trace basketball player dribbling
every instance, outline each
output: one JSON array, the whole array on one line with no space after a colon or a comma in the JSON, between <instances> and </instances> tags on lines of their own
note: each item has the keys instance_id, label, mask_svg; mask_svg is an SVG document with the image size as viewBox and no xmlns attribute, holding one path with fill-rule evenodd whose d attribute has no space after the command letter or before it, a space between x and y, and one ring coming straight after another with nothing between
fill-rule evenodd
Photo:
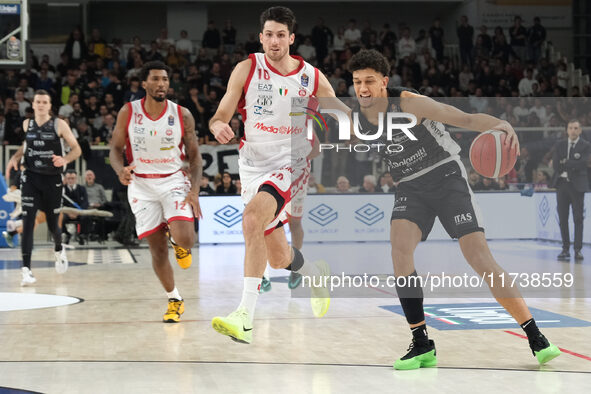
<instances>
[{"instance_id":1,"label":"basketball player dribbling","mask_svg":"<svg viewBox=\"0 0 591 394\"><path fill-rule=\"evenodd\" d=\"M167 239L172 243L178 264L184 269L189 268L192 262L191 248L194 243L194 217L200 218L201 214L198 197L202 166L195 130L194 119L188 110L167 99L170 68L160 61L144 63L141 73L143 87L146 91L146 98L128 103L119 112L111 144L110 161L122 184L128 185L128 199L136 221L136 229L139 239L146 238L151 252L153 268L167 294L168 308L163 318L164 322L172 323L179 322L184 309L184 301L175 285L173 271L169 261ZM189 176L182 170L185 154L189 164ZM129 164L125 167L123 157L124 150Z\"/></svg>"},{"instance_id":2,"label":"basketball player dribbling","mask_svg":"<svg viewBox=\"0 0 591 394\"><path fill-rule=\"evenodd\" d=\"M452 106L443 104L403 88L387 89L389 70L389 63L383 55L374 50L362 50L351 58L349 65L357 98L361 130L375 130L379 123L378 113L386 114L393 104L395 111L413 114L417 119L417 125L409 129L418 141L413 141L401 132L393 137L393 142L401 144L404 149L399 153L389 154L384 148L382 157L388 166L394 180L398 182L391 222L392 258L396 277L406 277L404 281L397 281L397 292L413 337L408 353L394 363L394 368L404 370L435 366L437 362L434 342L428 338L423 307L423 292L414 267L414 251L420 241L425 241L437 217L451 237L458 239L464 257L480 277L485 275L492 293L497 300L520 325L527 335L532 352L541 365L560 355L560 350L548 341L538 328L518 289L505 289L498 286L490 286L490 272L497 277L505 272L495 261L488 247L484 234L480 212L467 181L466 171L459 158L460 147L453 141L445 129L444 124L482 132L491 129L505 132L512 149L519 151L517 135L509 123L486 114L467 114Z\"/></svg>"},{"instance_id":3,"label":"basketball player dribbling","mask_svg":"<svg viewBox=\"0 0 591 394\"><path fill-rule=\"evenodd\" d=\"M311 143L306 138L305 117L290 117L293 101L315 97L335 97L334 92L325 76L303 59L289 55L289 47L295 39L293 31L295 16L290 9L283 7L271 7L263 12L260 19L261 29L259 36L264 52L252 54L236 66L230 78L227 91L209 124L211 132L220 143L226 143L235 136L228 124L238 106L245 124L245 137L241 142L239 164L240 177L242 184L242 197L246 205L243 215L243 232L245 240L244 281L241 303L238 308L226 317L215 317L212 321L213 328L221 334L230 336L236 342L251 343L254 312L262 276L268 261L272 268L284 268L308 277L322 279L330 274L328 265L322 261L314 263L306 261L298 248L289 246L282 225L291 213L291 201L302 189L309 173L308 156L312 150ZM321 318L327 311L330 301L328 290L324 287L311 286L311 302L314 315Z\"/></svg>"}]
</instances>

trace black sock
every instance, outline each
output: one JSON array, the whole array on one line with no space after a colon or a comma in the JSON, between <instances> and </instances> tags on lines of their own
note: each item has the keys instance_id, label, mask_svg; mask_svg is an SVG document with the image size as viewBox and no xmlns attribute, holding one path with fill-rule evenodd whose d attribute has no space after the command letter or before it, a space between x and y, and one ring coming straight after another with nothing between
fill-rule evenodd
<instances>
[{"instance_id":1,"label":"black sock","mask_svg":"<svg viewBox=\"0 0 591 394\"><path fill-rule=\"evenodd\" d=\"M525 332L529 340L535 338L540 335L540 331L536 324L534 319L532 318L521 324L521 327Z\"/></svg>"},{"instance_id":2,"label":"black sock","mask_svg":"<svg viewBox=\"0 0 591 394\"><path fill-rule=\"evenodd\" d=\"M11 231L7 233L11 236L15 236L17 233L17 231L15 230L13 231Z\"/></svg>"},{"instance_id":3,"label":"black sock","mask_svg":"<svg viewBox=\"0 0 591 394\"><path fill-rule=\"evenodd\" d=\"M412 334L415 342L423 343L427 343L428 341L428 336L426 324L422 324L422 325L412 328L411 329Z\"/></svg>"}]
</instances>

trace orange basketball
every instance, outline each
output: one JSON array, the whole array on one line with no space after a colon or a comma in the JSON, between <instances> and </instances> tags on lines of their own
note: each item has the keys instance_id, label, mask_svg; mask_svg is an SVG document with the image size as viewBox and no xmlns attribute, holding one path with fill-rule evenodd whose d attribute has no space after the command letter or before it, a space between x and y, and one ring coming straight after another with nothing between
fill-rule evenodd
<instances>
[{"instance_id":1,"label":"orange basketball","mask_svg":"<svg viewBox=\"0 0 591 394\"><path fill-rule=\"evenodd\" d=\"M517 156L516 152L510 145L505 143L507 136L505 132L494 130L489 130L478 135L473 141L470 148L470 159L472 167L480 174L485 177L492 178L502 177L508 173L515 165Z\"/></svg>"}]
</instances>

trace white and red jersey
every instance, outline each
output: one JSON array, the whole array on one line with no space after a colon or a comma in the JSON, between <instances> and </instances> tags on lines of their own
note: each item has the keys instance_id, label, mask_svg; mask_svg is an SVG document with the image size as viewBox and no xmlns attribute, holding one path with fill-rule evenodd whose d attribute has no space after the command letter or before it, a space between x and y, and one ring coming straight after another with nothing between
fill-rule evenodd
<instances>
[{"instance_id":1,"label":"white and red jersey","mask_svg":"<svg viewBox=\"0 0 591 394\"><path fill-rule=\"evenodd\" d=\"M180 106L170 100L166 100L166 106L162 113L155 119L150 117L144 107L145 98L128 103L129 109L129 115L127 129L127 142L126 153L129 164L136 166L134 173L138 177L153 178L165 177L178 171L182 168L184 157L184 147L183 140L184 130L183 119Z\"/></svg>"},{"instance_id":2,"label":"white and red jersey","mask_svg":"<svg viewBox=\"0 0 591 394\"><path fill-rule=\"evenodd\" d=\"M306 139L306 118L317 108L317 100L310 100L317 92L319 80L319 71L300 57L292 56L300 62L299 66L289 74L283 75L270 64L263 53L250 54L251 67L238 108L242 116L245 127L245 137L241 143L240 156L240 164L261 169L271 169L281 162L289 162L294 157L306 157L311 149L311 142Z\"/></svg>"}]
</instances>

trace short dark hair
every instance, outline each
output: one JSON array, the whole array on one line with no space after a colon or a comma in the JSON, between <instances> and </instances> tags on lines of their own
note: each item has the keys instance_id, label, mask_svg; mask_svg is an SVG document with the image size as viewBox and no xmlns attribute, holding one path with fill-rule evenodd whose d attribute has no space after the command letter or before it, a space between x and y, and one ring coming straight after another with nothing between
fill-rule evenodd
<instances>
[{"instance_id":1,"label":"short dark hair","mask_svg":"<svg viewBox=\"0 0 591 394\"><path fill-rule=\"evenodd\" d=\"M171 72L171 68L161 61L149 61L143 65L140 75L141 77L141 81L146 81L148 77L151 70L165 70L169 76Z\"/></svg>"},{"instance_id":2,"label":"short dark hair","mask_svg":"<svg viewBox=\"0 0 591 394\"><path fill-rule=\"evenodd\" d=\"M573 118L569 120L566 126L566 128L568 128L568 124L575 123L579 123L579 126L581 126L581 122L577 118Z\"/></svg>"},{"instance_id":3,"label":"short dark hair","mask_svg":"<svg viewBox=\"0 0 591 394\"><path fill-rule=\"evenodd\" d=\"M263 11L260 16L260 21L261 33L264 29L264 26L267 21L274 21L278 23L286 25L290 34L293 32L294 26L296 22L295 15L292 10L286 7L280 6L274 6L276 7L271 7Z\"/></svg>"},{"instance_id":4,"label":"short dark hair","mask_svg":"<svg viewBox=\"0 0 591 394\"><path fill-rule=\"evenodd\" d=\"M376 50L373 49L369 50L360 50L360 51L351 57L349 64L349 70L352 74L355 71L369 68L374 70L380 73L384 76L389 76L390 69L390 65L386 57Z\"/></svg>"},{"instance_id":5,"label":"short dark hair","mask_svg":"<svg viewBox=\"0 0 591 394\"><path fill-rule=\"evenodd\" d=\"M77 175L77 171L74 169L70 169L72 168L66 170L66 174L73 174Z\"/></svg>"},{"instance_id":6,"label":"short dark hair","mask_svg":"<svg viewBox=\"0 0 591 394\"><path fill-rule=\"evenodd\" d=\"M39 89L35 91L34 96L41 95L49 96L51 100L51 96L46 90L42 89Z\"/></svg>"}]
</instances>

